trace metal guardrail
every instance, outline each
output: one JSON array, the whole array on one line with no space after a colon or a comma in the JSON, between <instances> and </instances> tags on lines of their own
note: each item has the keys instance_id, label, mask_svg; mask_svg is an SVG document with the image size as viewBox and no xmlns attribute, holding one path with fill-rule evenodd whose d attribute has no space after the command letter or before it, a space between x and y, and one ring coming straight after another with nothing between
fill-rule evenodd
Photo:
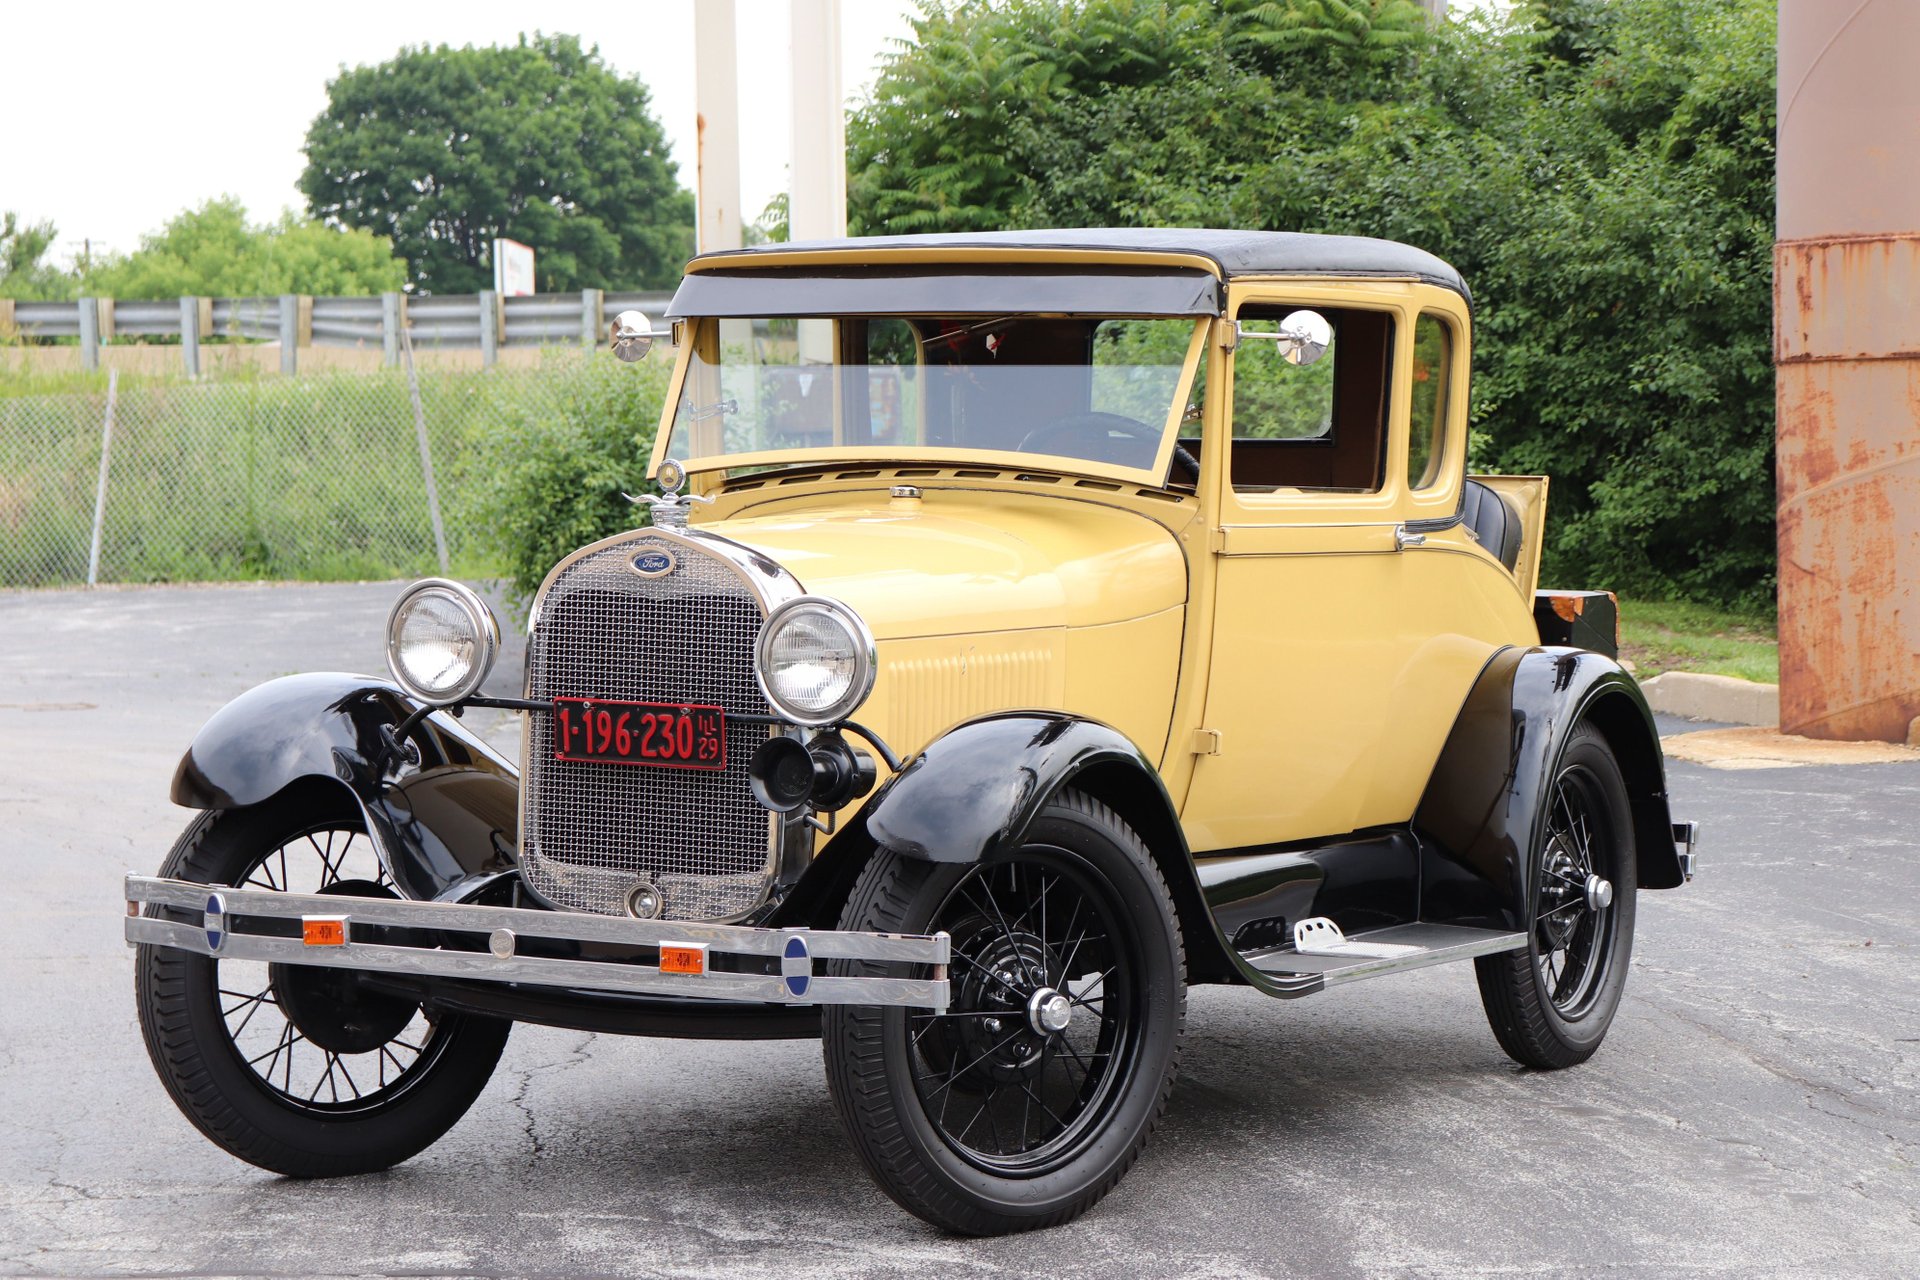
<instances>
[{"instance_id":1,"label":"metal guardrail","mask_svg":"<svg viewBox=\"0 0 1920 1280\"><path fill-rule=\"evenodd\" d=\"M0 302L0 332L29 340L78 339L84 368L97 369L101 343L140 337L179 337L187 373L198 376L200 341L209 338L280 343L282 372L295 372L300 348L382 346L387 365L398 364L401 329L415 347L480 349L485 364L493 364L501 346L528 347L577 342L591 345L603 339L607 320L620 310L635 308L657 317L671 299L671 291L585 291L502 298L492 290L468 295L325 297L306 296L125 300L91 297L68 302Z\"/></svg>"}]
</instances>

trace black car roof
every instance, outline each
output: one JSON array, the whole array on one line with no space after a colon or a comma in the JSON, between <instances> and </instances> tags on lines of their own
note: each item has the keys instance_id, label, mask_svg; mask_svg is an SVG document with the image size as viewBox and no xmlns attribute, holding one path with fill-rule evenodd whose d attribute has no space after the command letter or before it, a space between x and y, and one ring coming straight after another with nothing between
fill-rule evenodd
<instances>
[{"instance_id":1,"label":"black car roof","mask_svg":"<svg viewBox=\"0 0 1920 1280\"><path fill-rule=\"evenodd\" d=\"M903 235L780 243L699 255L694 262L715 265L744 258L776 258L784 254L831 251L857 252L877 249L960 250L977 248L1187 254L1212 260L1223 276L1308 274L1312 275L1414 278L1470 296L1464 280L1452 266L1434 255L1409 245L1376 238L1287 232L1173 228L1088 228Z\"/></svg>"}]
</instances>

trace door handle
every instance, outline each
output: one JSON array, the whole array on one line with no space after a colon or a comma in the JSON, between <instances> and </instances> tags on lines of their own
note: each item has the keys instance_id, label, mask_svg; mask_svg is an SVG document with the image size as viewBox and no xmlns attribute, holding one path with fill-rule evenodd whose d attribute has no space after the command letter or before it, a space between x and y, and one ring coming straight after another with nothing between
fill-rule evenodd
<instances>
[{"instance_id":1,"label":"door handle","mask_svg":"<svg viewBox=\"0 0 1920 1280\"><path fill-rule=\"evenodd\" d=\"M1394 533L1395 551L1403 551L1412 547L1419 547L1425 544L1427 536L1424 532L1413 532L1404 524L1395 526Z\"/></svg>"}]
</instances>

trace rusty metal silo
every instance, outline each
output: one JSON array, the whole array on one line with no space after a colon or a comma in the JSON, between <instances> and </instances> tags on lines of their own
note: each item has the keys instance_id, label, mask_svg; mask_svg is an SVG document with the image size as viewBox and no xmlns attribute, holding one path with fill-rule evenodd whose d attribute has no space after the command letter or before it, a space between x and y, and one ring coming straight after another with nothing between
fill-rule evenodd
<instances>
[{"instance_id":1,"label":"rusty metal silo","mask_svg":"<svg viewBox=\"0 0 1920 1280\"><path fill-rule=\"evenodd\" d=\"M1778 218L1775 257L1781 720L1785 731L1823 738L1906 741L1920 711L1920 72L1920 4L1910 0L1781 0L1779 34Z\"/></svg>"}]
</instances>

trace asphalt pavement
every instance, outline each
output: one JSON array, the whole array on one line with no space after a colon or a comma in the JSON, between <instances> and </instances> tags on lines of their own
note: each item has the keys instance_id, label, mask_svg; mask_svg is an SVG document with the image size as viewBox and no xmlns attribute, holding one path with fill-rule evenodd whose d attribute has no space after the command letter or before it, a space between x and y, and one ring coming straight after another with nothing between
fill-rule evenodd
<instances>
[{"instance_id":1,"label":"asphalt pavement","mask_svg":"<svg viewBox=\"0 0 1920 1280\"><path fill-rule=\"evenodd\" d=\"M1192 992L1182 1072L1163 1128L1122 1186L1077 1223L1039 1235L982 1241L946 1238L895 1208L867 1179L832 1116L816 1045L648 1041L519 1027L479 1104L437 1146L388 1174L326 1182L283 1180L226 1157L179 1116L149 1066L135 1021L119 876L154 870L188 815L166 797L174 763L196 727L228 698L273 675L312 669L376 670L394 584L117 589L0 594L0 1074L0 1273L317 1275L1028 1276L1920 1276L1920 765L1726 771L1674 764L1675 815L1703 823L1703 875L1685 890L1642 895L1631 981L1607 1044L1588 1065L1551 1075L1517 1069L1493 1043L1467 966L1432 968L1282 1004L1236 988Z\"/></svg>"}]
</instances>

